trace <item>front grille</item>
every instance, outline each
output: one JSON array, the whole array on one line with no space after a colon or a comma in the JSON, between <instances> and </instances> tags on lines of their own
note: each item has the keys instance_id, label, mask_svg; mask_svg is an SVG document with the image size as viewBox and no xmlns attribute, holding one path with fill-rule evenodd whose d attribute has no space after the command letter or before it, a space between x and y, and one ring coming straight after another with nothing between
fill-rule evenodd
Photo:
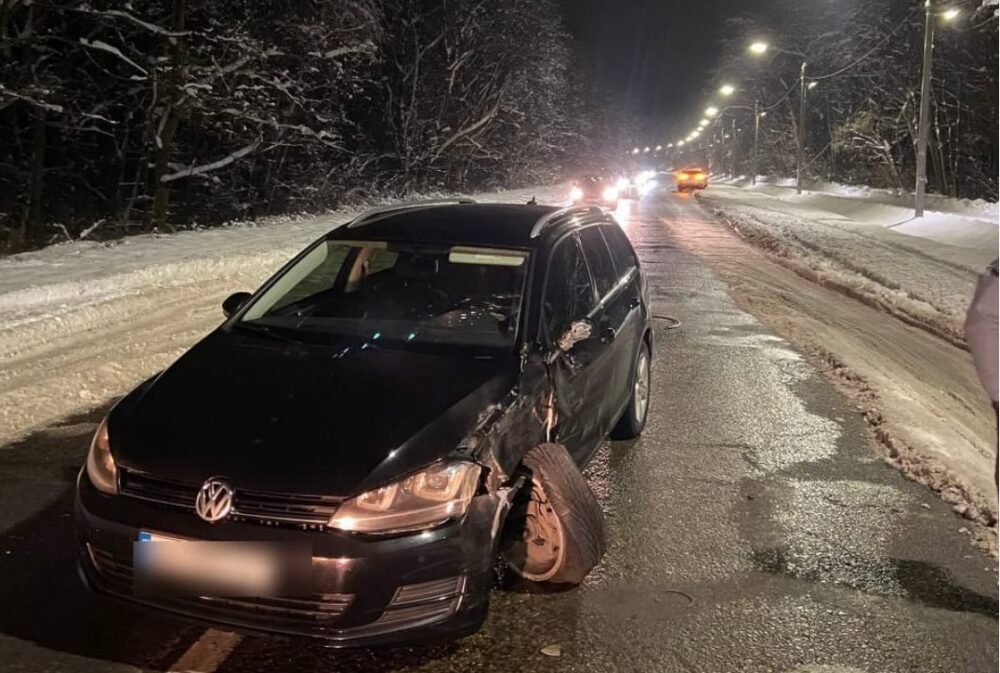
<instances>
[{"instance_id":1,"label":"front grille","mask_svg":"<svg viewBox=\"0 0 1000 673\"><path fill-rule=\"evenodd\" d=\"M331 497L272 493L268 492L235 490L234 515L250 518L292 523L315 524L326 524L337 509L340 499Z\"/></svg>"},{"instance_id":2,"label":"front grille","mask_svg":"<svg viewBox=\"0 0 1000 673\"><path fill-rule=\"evenodd\" d=\"M223 598L202 596L198 600L203 603L215 605L224 608L260 614L262 616L277 616L317 622L331 620L341 616L350 604L352 596L344 594L322 594L309 599L271 598Z\"/></svg>"},{"instance_id":3,"label":"front grille","mask_svg":"<svg viewBox=\"0 0 1000 673\"><path fill-rule=\"evenodd\" d=\"M318 526L326 525L342 499L337 497L280 493L235 489L231 518L270 523ZM166 479L130 470L121 470L120 489L123 495L193 512L200 485Z\"/></svg>"},{"instance_id":4,"label":"front grille","mask_svg":"<svg viewBox=\"0 0 1000 673\"><path fill-rule=\"evenodd\" d=\"M274 617L312 623L321 623L338 618L347 610L353 599L352 594L327 594L323 593L303 598L266 597L219 597L205 596L170 599L182 603L206 605L221 610L262 617ZM133 586L133 569L130 561L115 556L111 553L88 544L87 547L95 568L101 576L118 584L126 591L131 591Z\"/></svg>"},{"instance_id":5,"label":"front grille","mask_svg":"<svg viewBox=\"0 0 1000 673\"><path fill-rule=\"evenodd\" d=\"M193 510L199 486L177 481L160 478L129 470L120 470L120 491L124 495L160 504Z\"/></svg>"}]
</instances>

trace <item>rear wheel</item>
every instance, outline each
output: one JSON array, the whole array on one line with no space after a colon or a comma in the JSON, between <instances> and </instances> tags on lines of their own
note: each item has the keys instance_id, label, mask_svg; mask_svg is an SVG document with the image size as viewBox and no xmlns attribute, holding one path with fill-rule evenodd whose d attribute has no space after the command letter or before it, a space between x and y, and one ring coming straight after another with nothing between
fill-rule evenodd
<instances>
[{"instance_id":1,"label":"rear wheel","mask_svg":"<svg viewBox=\"0 0 1000 673\"><path fill-rule=\"evenodd\" d=\"M611 434L612 438L617 440L634 439L641 434L645 426L647 418L651 392L651 364L650 349L648 343L643 339L637 354L630 399L621 417L618 421Z\"/></svg>"},{"instance_id":2,"label":"rear wheel","mask_svg":"<svg viewBox=\"0 0 1000 673\"><path fill-rule=\"evenodd\" d=\"M551 584L579 584L604 554L605 534L603 514L586 481L563 446L556 444L541 444L530 451L524 457L523 464L530 474L530 481L516 497L507 521L501 547L501 555L508 566L518 575L532 582Z\"/></svg>"}]
</instances>

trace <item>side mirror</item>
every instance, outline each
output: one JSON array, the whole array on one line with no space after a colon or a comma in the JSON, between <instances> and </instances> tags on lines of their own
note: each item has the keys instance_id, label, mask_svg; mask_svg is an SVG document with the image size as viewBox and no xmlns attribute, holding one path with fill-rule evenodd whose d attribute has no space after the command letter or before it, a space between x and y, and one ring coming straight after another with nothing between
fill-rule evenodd
<instances>
[{"instance_id":1,"label":"side mirror","mask_svg":"<svg viewBox=\"0 0 1000 673\"><path fill-rule=\"evenodd\" d=\"M231 295L224 300L222 304L222 309L226 318L230 317L242 308L242 307L251 296L251 293L245 292L239 292Z\"/></svg>"},{"instance_id":2,"label":"side mirror","mask_svg":"<svg viewBox=\"0 0 1000 673\"><path fill-rule=\"evenodd\" d=\"M563 352L570 352L576 344L590 338L593 332L593 325L588 319L581 319L571 323L559 338L556 343L557 348Z\"/></svg>"}]
</instances>

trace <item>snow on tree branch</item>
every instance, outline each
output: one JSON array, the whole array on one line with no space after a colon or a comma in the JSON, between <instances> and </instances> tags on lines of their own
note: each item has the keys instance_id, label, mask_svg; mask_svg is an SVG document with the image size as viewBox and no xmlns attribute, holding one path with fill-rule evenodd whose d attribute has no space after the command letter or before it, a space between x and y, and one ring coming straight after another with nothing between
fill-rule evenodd
<instances>
[{"instance_id":1,"label":"snow on tree branch","mask_svg":"<svg viewBox=\"0 0 1000 673\"><path fill-rule=\"evenodd\" d=\"M168 37L183 37L190 34L190 31L171 31L163 28L157 25L143 20L129 13L119 10L106 10L100 11L86 8L76 10L78 11L94 15L125 19L151 32Z\"/></svg>"},{"instance_id":2,"label":"snow on tree branch","mask_svg":"<svg viewBox=\"0 0 1000 673\"><path fill-rule=\"evenodd\" d=\"M114 55L143 74L144 76L148 76L148 71L126 56L117 48L100 40L91 41L81 37L79 40L80 44L86 47L107 52Z\"/></svg>"},{"instance_id":3,"label":"snow on tree branch","mask_svg":"<svg viewBox=\"0 0 1000 673\"><path fill-rule=\"evenodd\" d=\"M259 138L250 145L246 146L217 161L199 166L192 167L170 174L161 176L160 183L168 183L183 178L195 176L214 171L229 165L256 150L260 143Z\"/></svg>"}]
</instances>

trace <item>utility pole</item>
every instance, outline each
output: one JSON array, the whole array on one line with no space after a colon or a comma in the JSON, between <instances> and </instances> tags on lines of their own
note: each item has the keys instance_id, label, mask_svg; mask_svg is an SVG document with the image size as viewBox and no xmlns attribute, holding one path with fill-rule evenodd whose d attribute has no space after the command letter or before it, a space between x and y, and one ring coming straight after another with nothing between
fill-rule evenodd
<instances>
[{"instance_id":1,"label":"utility pole","mask_svg":"<svg viewBox=\"0 0 1000 673\"><path fill-rule=\"evenodd\" d=\"M758 171L758 146L760 121L759 106L759 100L755 100L754 105L754 133L753 148L751 184L756 185L756 178Z\"/></svg>"},{"instance_id":2,"label":"utility pole","mask_svg":"<svg viewBox=\"0 0 1000 673\"><path fill-rule=\"evenodd\" d=\"M804 148L806 125L806 102L807 88L805 78L807 63L803 58L800 69L800 102L797 157L796 193L801 195L804 164Z\"/></svg>"},{"instance_id":3,"label":"utility pole","mask_svg":"<svg viewBox=\"0 0 1000 673\"><path fill-rule=\"evenodd\" d=\"M731 140L732 140L730 148L730 176L735 179L736 175L736 151L738 146L737 139L736 119L734 114L731 121Z\"/></svg>"},{"instance_id":4,"label":"utility pole","mask_svg":"<svg viewBox=\"0 0 1000 673\"><path fill-rule=\"evenodd\" d=\"M720 158L720 173L724 173L725 167L726 150L725 135L725 129L721 114L720 117L718 126L719 128L719 141L720 149L718 154Z\"/></svg>"},{"instance_id":5,"label":"utility pole","mask_svg":"<svg viewBox=\"0 0 1000 673\"><path fill-rule=\"evenodd\" d=\"M929 124L929 112L934 23L931 0L925 0L925 27L923 61L916 161L915 209L915 217L923 217L925 208L927 175L926 171Z\"/></svg>"}]
</instances>

